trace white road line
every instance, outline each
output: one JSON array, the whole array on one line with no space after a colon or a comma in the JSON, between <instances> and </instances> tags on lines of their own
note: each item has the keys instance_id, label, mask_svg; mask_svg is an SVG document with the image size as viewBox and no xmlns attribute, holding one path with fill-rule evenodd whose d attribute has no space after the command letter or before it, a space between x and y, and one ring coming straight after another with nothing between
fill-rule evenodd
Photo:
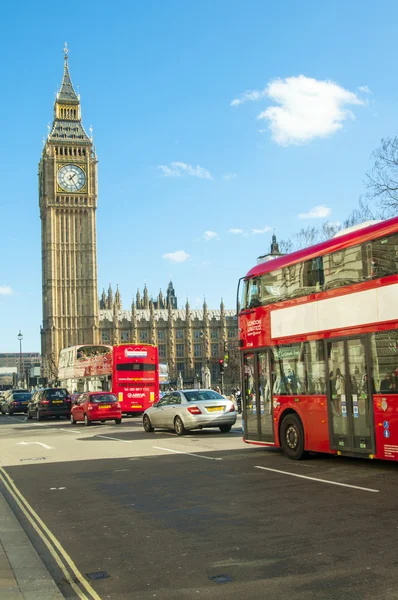
<instances>
[{"instance_id":1,"label":"white road line","mask_svg":"<svg viewBox=\"0 0 398 600\"><path fill-rule=\"evenodd\" d=\"M101 438L108 439L125 443L132 443L132 441L127 440L123 440L121 439L108 436L100 435L94 435L95 438Z\"/></svg>"},{"instance_id":2,"label":"white road line","mask_svg":"<svg viewBox=\"0 0 398 600\"><path fill-rule=\"evenodd\" d=\"M56 430L59 431L63 431L69 433L80 433L80 431L76 429L68 429L60 428Z\"/></svg>"},{"instance_id":3,"label":"white road line","mask_svg":"<svg viewBox=\"0 0 398 600\"><path fill-rule=\"evenodd\" d=\"M16 444L17 445L39 445L47 449L54 449L54 447L49 446L43 443L37 442L27 442L23 441Z\"/></svg>"},{"instance_id":4,"label":"white road line","mask_svg":"<svg viewBox=\"0 0 398 600\"><path fill-rule=\"evenodd\" d=\"M25 422L26 417L24 417L21 419L16 418L12 416L9 416L8 414L8 418L11 419L12 419L20 423L25 423L26 421Z\"/></svg>"},{"instance_id":5,"label":"white road line","mask_svg":"<svg viewBox=\"0 0 398 600\"><path fill-rule=\"evenodd\" d=\"M205 456L198 454L190 453L166 448L153 446L154 449L164 450L169 452L174 453L182 454L204 459L220 461L222 460L221 458L217 458Z\"/></svg>"},{"instance_id":6,"label":"white road line","mask_svg":"<svg viewBox=\"0 0 398 600\"><path fill-rule=\"evenodd\" d=\"M258 466L253 467L255 468L273 472L291 476L305 479L333 485L339 486L356 489L369 492L377 493L380 491L377 489L368 488L337 482L331 481L313 477L302 475L266 467Z\"/></svg>"}]
</instances>

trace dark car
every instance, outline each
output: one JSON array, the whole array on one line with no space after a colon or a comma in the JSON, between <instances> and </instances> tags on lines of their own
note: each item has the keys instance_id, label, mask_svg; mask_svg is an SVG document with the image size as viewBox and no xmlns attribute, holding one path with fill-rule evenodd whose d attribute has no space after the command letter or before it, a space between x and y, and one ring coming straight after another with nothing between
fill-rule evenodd
<instances>
[{"instance_id":1,"label":"dark car","mask_svg":"<svg viewBox=\"0 0 398 600\"><path fill-rule=\"evenodd\" d=\"M69 392L64 388L45 388L35 392L28 405L27 414L27 418L31 420L34 415L38 421L39 421L46 417L51 417L59 418L63 416L69 419L71 408L71 398Z\"/></svg>"},{"instance_id":2,"label":"dark car","mask_svg":"<svg viewBox=\"0 0 398 600\"><path fill-rule=\"evenodd\" d=\"M28 404L31 399L31 394L28 390L22 389L15 389L8 392L3 398L1 405L1 413L4 415L8 413L11 417L15 413L26 413L27 411Z\"/></svg>"}]
</instances>

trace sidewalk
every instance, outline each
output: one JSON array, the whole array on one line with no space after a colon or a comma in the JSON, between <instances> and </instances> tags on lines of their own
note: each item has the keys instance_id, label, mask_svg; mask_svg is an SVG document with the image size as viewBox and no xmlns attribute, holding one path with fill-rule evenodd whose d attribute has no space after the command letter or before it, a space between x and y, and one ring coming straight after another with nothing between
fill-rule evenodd
<instances>
[{"instance_id":1,"label":"sidewalk","mask_svg":"<svg viewBox=\"0 0 398 600\"><path fill-rule=\"evenodd\" d=\"M0 494L0 600L62 600L64 597L53 580L44 564L32 545L2 494Z\"/></svg>"}]
</instances>

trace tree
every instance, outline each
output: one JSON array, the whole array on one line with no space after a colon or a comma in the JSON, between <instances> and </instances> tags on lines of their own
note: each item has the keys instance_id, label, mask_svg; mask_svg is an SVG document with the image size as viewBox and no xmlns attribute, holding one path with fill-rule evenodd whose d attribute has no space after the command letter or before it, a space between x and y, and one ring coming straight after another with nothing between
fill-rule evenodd
<instances>
[{"instance_id":1,"label":"tree","mask_svg":"<svg viewBox=\"0 0 398 600\"><path fill-rule=\"evenodd\" d=\"M344 229L367 221L374 220L379 220L383 218L382 214L380 212L372 210L367 202L361 198L359 200L358 207L353 210L348 217L344 220Z\"/></svg>"},{"instance_id":2,"label":"tree","mask_svg":"<svg viewBox=\"0 0 398 600\"><path fill-rule=\"evenodd\" d=\"M379 148L374 151L373 155L375 162L371 172L366 175L367 179L366 183L369 199L375 200L380 212L382 218L386 218L394 216L398 214L398 136L388 138L382 138Z\"/></svg>"}]
</instances>

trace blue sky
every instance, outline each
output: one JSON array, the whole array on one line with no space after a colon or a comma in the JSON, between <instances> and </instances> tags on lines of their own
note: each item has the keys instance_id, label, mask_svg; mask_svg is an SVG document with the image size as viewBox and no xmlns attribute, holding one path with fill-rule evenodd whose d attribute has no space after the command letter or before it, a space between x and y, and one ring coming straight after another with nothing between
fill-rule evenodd
<instances>
[{"instance_id":1,"label":"blue sky","mask_svg":"<svg viewBox=\"0 0 398 600\"><path fill-rule=\"evenodd\" d=\"M273 228L279 238L287 238L303 226L324 221L308 216L328 213L328 220L340 221L355 207L364 189L364 175L371 165L371 155L383 136L396 135L398 86L395 74L397 61L398 7L397 2L335 1L331 3L304 1L202 1L91 2L66 4L22 1L3 6L0 41L2 84L0 165L2 183L0 253L0 351L19 351L18 330L23 330L23 351L40 351L41 297L41 255L37 179L37 167L48 122L52 122L54 95L62 80L64 41L68 41L70 72L75 89L81 93L83 123L87 131L92 124L99 160L99 197L97 217L99 291L118 282L124 308L130 308L132 296L146 284L153 296L172 278L181 306L188 295L192 307L198 307L206 296L209 307L218 308L221 296L228 308L234 308L237 282L256 262L256 257L268 250Z\"/></svg>"}]
</instances>

